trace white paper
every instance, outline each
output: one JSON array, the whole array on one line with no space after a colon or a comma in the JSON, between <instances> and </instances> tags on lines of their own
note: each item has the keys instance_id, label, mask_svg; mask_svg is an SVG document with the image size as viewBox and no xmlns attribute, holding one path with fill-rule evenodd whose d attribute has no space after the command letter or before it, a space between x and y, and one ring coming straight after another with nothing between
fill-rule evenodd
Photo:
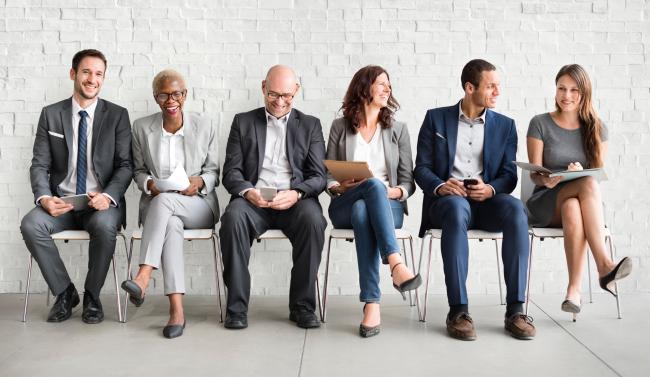
<instances>
[{"instance_id":1,"label":"white paper","mask_svg":"<svg viewBox=\"0 0 650 377\"><path fill-rule=\"evenodd\" d=\"M185 171L181 163L177 165L177 166L169 178L164 179L154 178L153 179L156 186L160 192L182 191L188 188L190 184L189 180Z\"/></svg>"}]
</instances>

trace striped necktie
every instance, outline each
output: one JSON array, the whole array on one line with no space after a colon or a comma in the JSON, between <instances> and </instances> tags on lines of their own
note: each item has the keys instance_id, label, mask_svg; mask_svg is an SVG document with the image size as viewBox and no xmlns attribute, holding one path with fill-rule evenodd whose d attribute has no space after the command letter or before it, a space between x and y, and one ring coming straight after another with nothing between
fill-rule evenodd
<instances>
[{"instance_id":1,"label":"striped necktie","mask_svg":"<svg viewBox=\"0 0 650 377\"><path fill-rule=\"evenodd\" d=\"M76 190L76 194L86 194L87 161L87 123L86 118L89 114L84 110L79 111L80 118L78 130L77 172Z\"/></svg>"}]
</instances>

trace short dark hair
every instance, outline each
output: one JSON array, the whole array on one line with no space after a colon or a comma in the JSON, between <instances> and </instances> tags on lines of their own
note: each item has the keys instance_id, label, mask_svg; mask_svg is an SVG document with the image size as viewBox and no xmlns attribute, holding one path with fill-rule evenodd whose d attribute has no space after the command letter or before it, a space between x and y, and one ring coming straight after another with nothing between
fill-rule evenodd
<instances>
[{"instance_id":1,"label":"short dark hair","mask_svg":"<svg viewBox=\"0 0 650 377\"><path fill-rule=\"evenodd\" d=\"M476 87L478 87L480 82L482 71L495 71L496 67L492 64L484 60L480 59L475 59L468 62L464 67L461 74L461 81L462 89L465 90L465 84L469 82Z\"/></svg>"},{"instance_id":2,"label":"short dark hair","mask_svg":"<svg viewBox=\"0 0 650 377\"><path fill-rule=\"evenodd\" d=\"M94 49L87 49L79 51L75 54L72 60L72 69L77 72L80 62L86 57L95 57L100 59L104 62L105 68L107 65L107 61L103 53L98 50Z\"/></svg>"}]
</instances>

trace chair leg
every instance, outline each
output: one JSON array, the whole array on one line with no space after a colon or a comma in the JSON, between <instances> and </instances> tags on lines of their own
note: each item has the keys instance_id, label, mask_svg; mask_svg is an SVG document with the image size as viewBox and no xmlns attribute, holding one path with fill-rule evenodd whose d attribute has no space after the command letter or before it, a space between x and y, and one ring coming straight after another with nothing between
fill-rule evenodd
<instances>
[{"instance_id":1,"label":"chair leg","mask_svg":"<svg viewBox=\"0 0 650 377\"><path fill-rule=\"evenodd\" d=\"M502 290L502 277L501 268L500 257L499 253L498 240L497 239L493 239L495 245L496 259L497 263L498 279L499 288L500 302L501 305L505 305L505 303Z\"/></svg>"},{"instance_id":2,"label":"chair leg","mask_svg":"<svg viewBox=\"0 0 650 377\"><path fill-rule=\"evenodd\" d=\"M532 264L533 252L533 247L534 235L532 234L530 235L529 252L529 256L527 276L526 298L525 309L525 313L527 316L529 312L530 292L530 284Z\"/></svg>"},{"instance_id":3,"label":"chair leg","mask_svg":"<svg viewBox=\"0 0 650 377\"><path fill-rule=\"evenodd\" d=\"M618 319L622 319L622 312L620 300L620 293L618 289L618 284L619 283L615 282L615 287L617 311ZM612 236L611 235L607 237L606 238L606 243L607 243L609 247L610 255L611 259L614 260L614 249Z\"/></svg>"},{"instance_id":4,"label":"chair leg","mask_svg":"<svg viewBox=\"0 0 650 377\"><path fill-rule=\"evenodd\" d=\"M409 270L408 254L407 256L406 245L405 239L401 239L405 265ZM408 291L409 297L409 306L413 306L413 304L412 291Z\"/></svg>"},{"instance_id":5,"label":"chair leg","mask_svg":"<svg viewBox=\"0 0 650 377\"><path fill-rule=\"evenodd\" d=\"M121 305L121 300L119 282L116 268L115 255L113 255L112 260L113 273L114 277L116 294L117 310L118 316L118 320L121 324L123 321Z\"/></svg>"},{"instance_id":6,"label":"chair leg","mask_svg":"<svg viewBox=\"0 0 650 377\"><path fill-rule=\"evenodd\" d=\"M220 247L220 243L217 241L218 237L214 232L212 235L213 248L214 260L215 278L216 282L216 292L218 300L220 322L223 323L223 309L221 296L220 281L221 279L219 271Z\"/></svg>"},{"instance_id":7,"label":"chair leg","mask_svg":"<svg viewBox=\"0 0 650 377\"><path fill-rule=\"evenodd\" d=\"M28 271L26 283L26 287L24 301L24 307L22 321L24 323L26 323L26 318L28 306L29 290L30 289L31 275L33 262L33 258L31 254L29 256ZM49 291L48 289L47 295L49 296Z\"/></svg>"},{"instance_id":8,"label":"chair leg","mask_svg":"<svg viewBox=\"0 0 650 377\"><path fill-rule=\"evenodd\" d=\"M409 242L411 258L412 266L412 271L415 275L416 273L415 265L414 252L413 237L409 234ZM418 301L419 301L417 293L417 290L415 290L415 303L414 305L412 301L410 306L418 306ZM405 254L405 258L407 257ZM406 250L405 253L406 255Z\"/></svg>"},{"instance_id":9,"label":"chair leg","mask_svg":"<svg viewBox=\"0 0 650 377\"><path fill-rule=\"evenodd\" d=\"M330 257L332 237L331 238L331 234L328 239L328 244L326 256L326 263L324 281L323 285L322 308L322 313L321 320L324 324L326 321L326 314L328 291L329 270L330 264Z\"/></svg>"},{"instance_id":10,"label":"chair leg","mask_svg":"<svg viewBox=\"0 0 650 377\"><path fill-rule=\"evenodd\" d=\"M127 263L126 280L132 280L133 278L131 267L132 260L133 246L135 239L131 237L129 248L127 252ZM126 292L125 293L123 309L123 313L122 318L124 324L127 320L127 311L130 293Z\"/></svg>"},{"instance_id":11,"label":"chair leg","mask_svg":"<svg viewBox=\"0 0 650 377\"><path fill-rule=\"evenodd\" d=\"M592 287L591 276L591 264L589 256L589 252L586 253L587 267L588 285L589 299L589 303L593 303Z\"/></svg>"},{"instance_id":12,"label":"chair leg","mask_svg":"<svg viewBox=\"0 0 650 377\"><path fill-rule=\"evenodd\" d=\"M323 311L321 299L320 289L320 285L319 280L317 275L316 278L316 291L318 308L320 317L321 317L321 322L323 318Z\"/></svg>"},{"instance_id":13,"label":"chair leg","mask_svg":"<svg viewBox=\"0 0 650 377\"><path fill-rule=\"evenodd\" d=\"M420 321L426 322L427 307L428 301L428 293L430 274L432 254L432 248L433 236L429 234L429 243L428 256L426 268L425 289L423 306L420 317ZM423 252L424 242L427 236L425 233L425 237L423 237L421 250L420 261L420 270L421 268L421 263L424 255Z\"/></svg>"}]
</instances>

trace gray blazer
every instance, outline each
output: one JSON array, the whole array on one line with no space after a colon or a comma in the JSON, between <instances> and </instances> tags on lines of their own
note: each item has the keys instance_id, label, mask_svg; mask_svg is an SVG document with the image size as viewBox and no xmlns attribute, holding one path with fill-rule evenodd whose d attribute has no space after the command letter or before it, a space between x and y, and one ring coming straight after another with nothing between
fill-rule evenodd
<instances>
[{"instance_id":1,"label":"gray blazer","mask_svg":"<svg viewBox=\"0 0 650 377\"><path fill-rule=\"evenodd\" d=\"M410 139L406 125L402 122L394 121L392 127L387 129L381 129L381 135L384 148L384 152L388 174L388 179L390 187L400 186L404 187L410 196L414 193L415 189L413 174L413 166ZM348 129L348 121L344 118L339 118L334 120L330 130L326 157L330 160L335 160L346 161L353 158L355 145L354 134ZM335 181L328 171L328 185ZM408 214L408 209L405 201L404 206L405 213Z\"/></svg>"},{"instance_id":2,"label":"gray blazer","mask_svg":"<svg viewBox=\"0 0 650 377\"><path fill-rule=\"evenodd\" d=\"M98 182L103 192L111 196L118 204L122 218L121 225L126 226L126 204L124 195L131 181L132 172L131 149L131 132L128 111L124 108L99 98L94 115L92 138L92 154L91 159ZM58 196L58 186L67 177L70 155L73 148L72 97L57 103L44 107L41 113L34 142L32 163L30 169L30 180L35 200L44 195Z\"/></svg>"},{"instance_id":3,"label":"gray blazer","mask_svg":"<svg viewBox=\"0 0 650 377\"><path fill-rule=\"evenodd\" d=\"M217 131L210 119L193 112L184 112L184 133L185 163L184 168L188 176L201 176L205 184L199 195L205 198L213 213L214 223L218 222L220 214L217 195L215 189L219 183L219 169ZM142 192L139 207L139 224L142 224L147 210L152 197L145 193L146 184L148 176L159 177L159 150L162 133L162 113L159 112L136 120L132 126L133 140L134 181Z\"/></svg>"}]
</instances>

